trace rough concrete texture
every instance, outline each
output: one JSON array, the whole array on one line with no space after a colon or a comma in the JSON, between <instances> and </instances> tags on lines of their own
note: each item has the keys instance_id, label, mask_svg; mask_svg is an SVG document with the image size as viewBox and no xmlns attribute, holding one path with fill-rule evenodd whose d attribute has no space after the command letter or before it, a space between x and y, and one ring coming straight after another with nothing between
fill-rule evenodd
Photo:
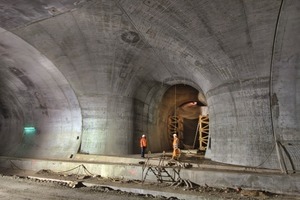
<instances>
[{"instance_id":1,"label":"rough concrete texture","mask_svg":"<svg viewBox=\"0 0 300 200\"><path fill-rule=\"evenodd\" d=\"M300 147L299 120L300 116L299 85L300 0L252 0L248 1L192 0L188 1L122 0L89 0L41 1L0 0L0 93L0 154L6 156L68 159L79 153L105 155L126 155L138 152L137 142L141 134L146 133L149 141L149 151L158 152L172 149L166 129L167 117L174 112L174 108L201 96L200 101L208 106L210 119L210 145L206 157L218 162L298 172L300 168ZM185 98L175 95L168 101L165 94L174 85L183 85L194 88L199 94ZM36 134L23 134L25 125L36 127Z\"/></svg>"},{"instance_id":2,"label":"rough concrete texture","mask_svg":"<svg viewBox=\"0 0 300 200\"><path fill-rule=\"evenodd\" d=\"M198 164L194 163L189 163L193 167L187 168L181 167L174 165L170 167L165 166L165 169L173 176L173 168L175 168L179 173L174 176L176 180L180 177L182 179L201 186L212 186L218 188L231 188L235 189L239 188L251 190L257 190L280 194L284 194L295 195L299 197L300 193L299 174L288 175L282 174L275 170L264 170L252 168L243 168L235 166L225 165ZM143 180L147 183L157 183L157 177L150 171L147 173L148 166L157 166L159 160L151 159L147 165L138 163L142 160L138 158L130 158L111 156L84 156L84 155L70 161L54 160L22 159L18 159L3 157L0 158L0 168L13 169L23 171L27 170L34 172L45 171L49 170L61 174L92 175L100 175L101 177L110 178L141 181ZM164 177L162 185L171 179ZM140 191L135 191L138 193L144 193ZM137 188L141 190L146 188ZM198 196L200 199L201 195Z\"/></svg>"},{"instance_id":3,"label":"rough concrete texture","mask_svg":"<svg viewBox=\"0 0 300 200\"><path fill-rule=\"evenodd\" d=\"M208 200L231 199L247 200L251 199L286 200L298 200L297 196L293 195L282 195L271 193L264 191L223 188L218 188L195 186L191 189L187 190L184 186L173 186L167 183L158 185L154 183L142 183L136 180L134 182L124 179L109 179L97 176L85 176L73 174L72 175L64 176L60 173L56 173L50 170L42 170L36 173L29 171L22 172L13 170L8 170L2 171L1 168L1 173L5 173L0 175L1 197L5 199L24 199L24 197L34 200L45 199L61 200L70 199L92 199L90 200L99 199L116 200L125 198L129 200L137 200L147 199L151 200L155 199L164 200L168 199L177 200L181 199L196 200Z\"/></svg>"}]
</instances>

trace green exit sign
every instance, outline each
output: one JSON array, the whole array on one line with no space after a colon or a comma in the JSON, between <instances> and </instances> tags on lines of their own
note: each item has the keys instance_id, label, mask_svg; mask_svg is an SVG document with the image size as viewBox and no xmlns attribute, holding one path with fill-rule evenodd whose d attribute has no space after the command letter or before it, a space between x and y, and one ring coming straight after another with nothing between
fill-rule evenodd
<instances>
[{"instance_id":1,"label":"green exit sign","mask_svg":"<svg viewBox=\"0 0 300 200\"><path fill-rule=\"evenodd\" d=\"M34 127L24 127L23 132L25 135L36 134L36 128Z\"/></svg>"}]
</instances>

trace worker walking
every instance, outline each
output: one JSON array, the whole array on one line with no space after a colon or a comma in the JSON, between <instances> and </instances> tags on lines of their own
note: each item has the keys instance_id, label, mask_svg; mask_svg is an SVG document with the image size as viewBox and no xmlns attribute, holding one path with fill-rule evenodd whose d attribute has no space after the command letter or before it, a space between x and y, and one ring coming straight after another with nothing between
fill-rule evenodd
<instances>
[{"instance_id":1,"label":"worker walking","mask_svg":"<svg viewBox=\"0 0 300 200\"><path fill-rule=\"evenodd\" d=\"M145 135L142 135L141 139L140 140L141 153L141 157L144 158L145 157L145 153L147 146L147 140Z\"/></svg>"},{"instance_id":2,"label":"worker walking","mask_svg":"<svg viewBox=\"0 0 300 200\"><path fill-rule=\"evenodd\" d=\"M179 137L178 139L177 134L173 134L173 150L172 159L177 160L180 154L179 143Z\"/></svg>"}]
</instances>

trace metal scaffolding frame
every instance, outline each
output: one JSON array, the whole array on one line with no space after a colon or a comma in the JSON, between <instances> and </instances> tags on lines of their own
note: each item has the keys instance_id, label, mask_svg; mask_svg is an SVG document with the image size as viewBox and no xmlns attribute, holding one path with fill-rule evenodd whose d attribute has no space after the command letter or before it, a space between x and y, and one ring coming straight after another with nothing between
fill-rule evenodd
<instances>
[{"instance_id":1,"label":"metal scaffolding frame","mask_svg":"<svg viewBox=\"0 0 300 200\"><path fill-rule=\"evenodd\" d=\"M209 118L207 114L206 116L200 115L199 118L199 150L204 151L207 149L209 136Z\"/></svg>"}]
</instances>

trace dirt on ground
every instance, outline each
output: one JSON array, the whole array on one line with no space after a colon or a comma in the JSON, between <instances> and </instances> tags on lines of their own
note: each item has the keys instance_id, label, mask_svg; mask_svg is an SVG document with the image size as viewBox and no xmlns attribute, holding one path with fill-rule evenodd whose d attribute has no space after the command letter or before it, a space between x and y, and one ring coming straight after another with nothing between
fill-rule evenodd
<instances>
[{"instance_id":1,"label":"dirt on ground","mask_svg":"<svg viewBox=\"0 0 300 200\"><path fill-rule=\"evenodd\" d=\"M144 191L139 194L141 199L147 198L154 199L188 199L191 197L199 196L199 199L222 199L261 200L266 199L279 200L289 200L300 199L299 196L284 195L271 193L264 191L252 190L248 190L240 188L216 188L208 186L200 186L191 182L188 180L180 180L176 182L143 182L140 180L128 180L116 178L105 178L98 175L83 175L71 174L57 173L47 169L36 172L20 170L2 169L0 172L2 176L8 176L31 183L33 182L45 185L54 184L59 187L63 187L74 188L74 190L82 188L86 188L82 192L87 193L93 191L119 193L137 195L138 191Z\"/></svg>"}]
</instances>

